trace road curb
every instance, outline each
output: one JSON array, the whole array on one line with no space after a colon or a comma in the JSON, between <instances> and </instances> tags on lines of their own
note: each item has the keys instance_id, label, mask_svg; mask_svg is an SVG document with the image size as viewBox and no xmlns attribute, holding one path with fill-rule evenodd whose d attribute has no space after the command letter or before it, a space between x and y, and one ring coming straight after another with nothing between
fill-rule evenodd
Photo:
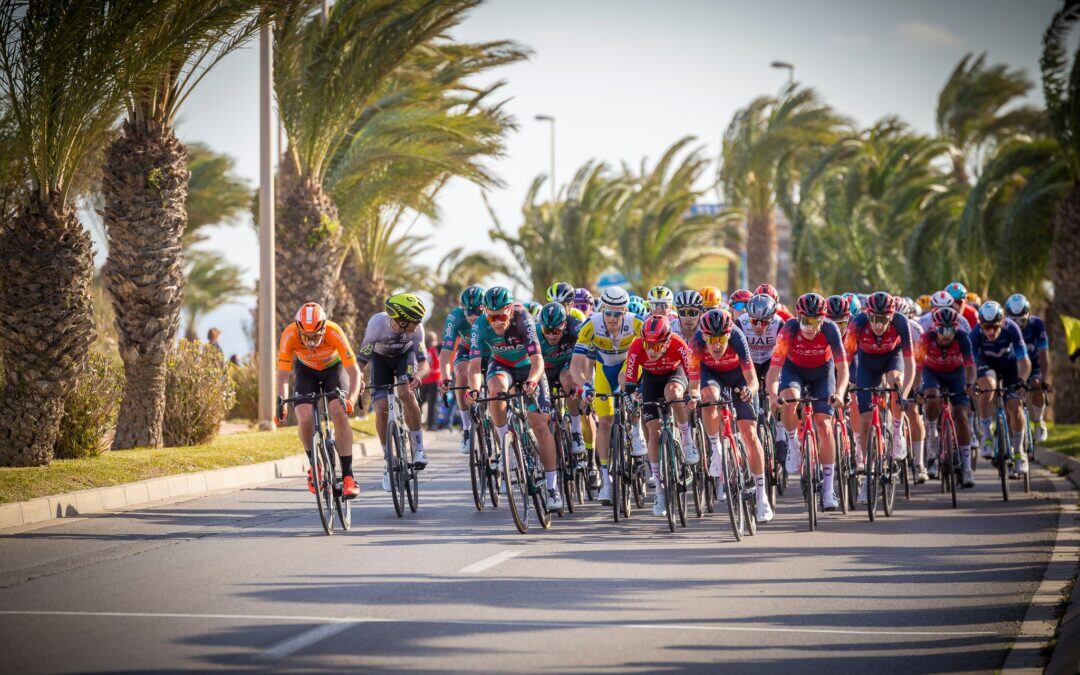
<instances>
[{"instance_id":1,"label":"road curb","mask_svg":"<svg viewBox=\"0 0 1080 675\"><path fill-rule=\"evenodd\" d=\"M277 460L184 474L177 474L125 484L41 497L31 500L0 505L0 531L7 529L148 505L179 498L195 497L218 492L255 487L277 479L306 475L306 455L300 453ZM377 448L377 443L368 442L354 443L354 456L363 459L369 458L369 444Z\"/></svg>"},{"instance_id":2,"label":"road curb","mask_svg":"<svg viewBox=\"0 0 1080 675\"><path fill-rule=\"evenodd\" d=\"M1080 488L1080 461L1072 457L1050 450L1043 448L1038 448L1036 462L1048 468L1052 466L1060 467L1063 471L1062 476L1066 478L1078 488Z\"/></svg>"},{"instance_id":3,"label":"road curb","mask_svg":"<svg viewBox=\"0 0 1080 675\"><path fill-rule=\"evenodd\" d=\"M1076 585L1074 582L1065 622L1062 623L1056 646L1048 661L1045 651L1053 640L1058 626L1058 608L1070 582L1076 581L1080 562L1077 552L1080 541L1080 520L1072 488L1076 486L1076 472L1071 471L1068 484L1053 479L1059 477L1051 472L1051 482L1060 507L1052 552L1044 575L1032 598L1022 624L1002 668L1002 672L1022 673L1060 672L1076 673L1080 664L1080 640L1065 641L1067 628L1075 635L1080 635L1080 613L1076 607ZM1066 465L1062 460L1072 460L1061 455L1039 449L1037 464ZM1073 615L1073 624L1067 625L1069 614Z\"/></svg>"}]
</instances>

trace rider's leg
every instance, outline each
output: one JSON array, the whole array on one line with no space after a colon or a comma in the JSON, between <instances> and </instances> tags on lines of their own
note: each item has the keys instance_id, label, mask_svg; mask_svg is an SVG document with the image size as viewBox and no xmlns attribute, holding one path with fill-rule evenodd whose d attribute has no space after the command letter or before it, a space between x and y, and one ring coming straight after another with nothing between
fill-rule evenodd
<instances>
[{"instance_id":1,"label":"rider's leg","mask_svg":"<svg viewBox=\"0 0 1080 675\"><path fill-rule=\"evenodd\" d=\"M822 494L828 498L835 499L833 487L836 452L832 431L832 417L829 413L814 412L814 421L819 447L819 459L822 470L823 481L822 488Z\"/></svg>"},{"instance_id":2,"label":"rider's leg","mask_svg":"<svg viewBox=\"0 0 1080 675\"><path fill-rule=\"evenodd\" d=\"M498 400L488 401L488 410L496 430L499 444L502 448L509 427L506 410L506 402ZM509 377L500 372L494 374L487 380L489 397L496 397L509 389Z\"/></svg>"},{"instance_id":3,"label":"rider's leg","mask_svg":"<svg viewBox=\"0 0 1080 675\"><path fill-rule=\"evenodd\" d=\"M549 425L550 421L550 414L538 411L530 411L528 415L529 424L538 443L541 461L546 471L554 476L557 470L557 463L555 441ZM549 489L555 484L548 484ZM551 483L551 476L548 481Z\"/></svg>"},{"instance_id":4,"label":"rider's leg","mask_svg":"<svg viewBox=\"0 0 1080 675\"><path fill-rule=\"evenodd\" d=\"M345 408L339 400L335 399L330 401L328 406L329 414L334 426L336 451L341 460L342 476L352 476L353 432Z\"/></svg>"},{"instance_id":5,"label":"rider's leg","mask_svg":"<svg viewBox=\"0 0 1080 675\"><path fill-rule=\"evenodd\" d=\"M993 414L991 405L993 395L993 391L982 391L976 397L979 428L984 440L992 437L991 423ZM985 390L993 390L996 386L996 378L985 374L977 379L977 384L980 389Z\"/></svg>"},{"instance_id":6,"label":"rider's leg","mask_svg":"<svg viewBox=\"0 0 1080 675\"><path fill-rule=\"evenodd\" d=\"M462 425L463 431L468 432L472 429L472 419L466 399L464 390L458 390L454 392ZM455 386L468 386L469 382L468 369L468 360L464 360L454 364Z\"/></svg>"},{"instance_id":7,"label":"rider's leg","mask_svg":"<svg viewBox=\"0 0 1080 675\"><path fill-rule=\"evenodd\" d=\"M1019 398L1013 398L1006 401L1006 413L1011 434L1010 440L1013 454L1020 455L1024 453L1023 440L1024 436L1025 422L1022 406Z\"/></svg>"},{"instance_id":8,"label":"rider's leg","mask_svg":"<svg viewBox=\"0 0 1080 675\"><path fill-rule=\"evenodd\" d=\"M960 405L954 404L952 410L956 433L956 443L960 450L963 468L967 470L971 470L971 452L974 447L972 432L969 421L970 408L966 405Z\"/></svg>"},{"instance_id":9,"label":"rider's leg","mask_svg":"<svg viewBox=\"0 0 1080 675\"><path fill-rule=\"evenodd\" d=\"M900 459L906 456L905 439L902 433L904 414L902 407L900 394L891 394L889 398L889 405L892 416L892 451L895 458ZM898 370L890 370L885 373L885 386L891 388L903 383L903 373Z\"/></svg>"}]
</instances>

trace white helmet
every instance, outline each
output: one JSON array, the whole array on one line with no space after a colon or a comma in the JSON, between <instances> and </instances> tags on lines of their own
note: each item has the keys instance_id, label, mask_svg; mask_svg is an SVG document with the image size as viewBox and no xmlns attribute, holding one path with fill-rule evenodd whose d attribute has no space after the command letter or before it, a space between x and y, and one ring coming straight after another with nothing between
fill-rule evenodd
<instances>
[{"instance_id":1,"label":"white helmet","mask_svg":"<svg viewBox=\"0 0 1080 675\"><path fill-rule=\"evenodd\" d=\"M1030 304L1028 300L1024 295L1017 293L1008 298L1004 306L1006 314L1011 317L1022 317L1030 313Z\"/></svg>"},{"instance_id":2,"label":"white helmet","mask_svg":"<svg viewBox=\"0 0 1080 675\"><path fill-rule=\"evenodd\" d=\"M944 307L950 308L954 308L955 302L954 298L946 291L942 290L934 293L931 298L931 305L932 309L936 309Z\"/></svg>"},{"instance_id":3,"label":"white helmet","mask_svg":"<svg viewBox=\"0 0 1080 675\"><path fill-rule=\"evenodd\" d=\"M607 307L618 310L623 310L627 308L630 300L628 292L620 286L613 286L604 290L601 295L600 300L601 305Z\"/></svg>"}]
</instances>

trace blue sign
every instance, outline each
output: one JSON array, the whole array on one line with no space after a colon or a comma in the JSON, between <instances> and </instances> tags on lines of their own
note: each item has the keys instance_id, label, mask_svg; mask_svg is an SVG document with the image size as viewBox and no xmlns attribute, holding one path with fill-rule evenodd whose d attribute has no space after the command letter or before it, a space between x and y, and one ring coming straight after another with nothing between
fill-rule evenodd
<instances>
[{"instance_id":1,"label":"blue sign","mask_svg":"<svg viewBox=\"0 0 1080 675\"><path fill-rule=\"evenodd\" d=\"M695 216L712 216L719 215L723 209L723 205L719 204L693 204L688 210L687 215L692 217Z\"/></svg>"},{"instance_id":2,"label":"blue sign","mask_svg":"<svg viewBox=\"0 0 1080 675\"><path fill-rule=\"evenodd\" d=\"M621 273L615 272L601 275L597 283L597 288L602 290L609 287L616 286L626 286L629 282L627 277Z\"/></svg>"}]
</instances>

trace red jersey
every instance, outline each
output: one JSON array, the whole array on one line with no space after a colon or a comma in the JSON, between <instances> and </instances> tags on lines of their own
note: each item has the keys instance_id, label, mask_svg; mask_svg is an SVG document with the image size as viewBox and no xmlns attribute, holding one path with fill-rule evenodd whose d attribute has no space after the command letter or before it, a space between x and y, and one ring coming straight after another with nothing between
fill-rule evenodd
<instances>
[{"instance_id":1,"label":"red jersey","mask_svg":"<svg viewBox=\"0 0 1080 675\"><path fill-rule=\"evenodd\" d=\"M850 321L845 336L845 345L849 361L858 353L874 356L893 354L899 349L904 357L912 356L912 343L908 319L899 313L894 314L890 323L882 335L878 336L873 332L869 315L861 313Z\"/></svg>"},{"instance_id":2,"label":"red jersey","mask_svg":"<svg viewBox=\"0 0 1080 675\"><path fill-rule=\"evenodd\" d=\"M725 372L740 368L745 372L754 369L745 337L740 330L734 329L730 335L728 343L725 350L719 357L715 357L709 350L700 329L696 332L690 343L690 347L694 364L694 371L690 379L699 378L699 370L701 365L718 372Z\"/></svg>"},{"instance_id":3,"label":"red jersey","mask_svg":"<svg viewBox=\"0 0 1080 675\"><path fill-rule=\"evenodd\" d=\"M839 327L832 320L825 319L819 332L811 341L803 336L796 318L787 321L780 330L771 361L772 367L782 367L787 360L802 368L816 368L845 358Z\"/></svg>"},{"instance_id":4,"label":"red jersey","mask_svg":"<svg viewBox=\"0 0 1080 675\"><path fill-rule=\"evenodd\" d=\"M788 321L796 317L783 305L778 303L776 309L776 315L784 321Z\"/></svg>"},{"instance_id":5,"label":"red jersey","mask_svg":"<svg viewBox=\"0 0 1080 675\"><path fill-rule=\"evenodd\" d=\"M919 370L927 368L935 372L951 372L960 368L974 365L972 349L968 335L961 331L957 331L956 335L947 347L942 347L938 341L936 329L923 334L918 341L916 347L916 362Z\"/></svg>"},{"instance_id":6,"label":"red jersey","mask_svg":"<svg viewBox=\"0 0 1080 675\"><path fill-rule=\"evenodd\" d=\"M972 330L974 329L978 323L978 312L972 304L965 302L961 313L963 317L967 322Z\"/></svg>"},{"instance_id":7,"label":"red jersey","mask_svg":"<svg viewBox=\"0 0 1080 675\"><path fill-rule=\"evenodd\" d=\"M664 351L657 359L649 360L644 347L644 340L640 337L635 338L629 349L626 361L625 372L627 384L636 383L639 378L639 368L652 374L657 375L670 374L681 366L688 377L693 367L690 349L686 342L682 337L672 334Z\"/></svg>"}]
</instances>

